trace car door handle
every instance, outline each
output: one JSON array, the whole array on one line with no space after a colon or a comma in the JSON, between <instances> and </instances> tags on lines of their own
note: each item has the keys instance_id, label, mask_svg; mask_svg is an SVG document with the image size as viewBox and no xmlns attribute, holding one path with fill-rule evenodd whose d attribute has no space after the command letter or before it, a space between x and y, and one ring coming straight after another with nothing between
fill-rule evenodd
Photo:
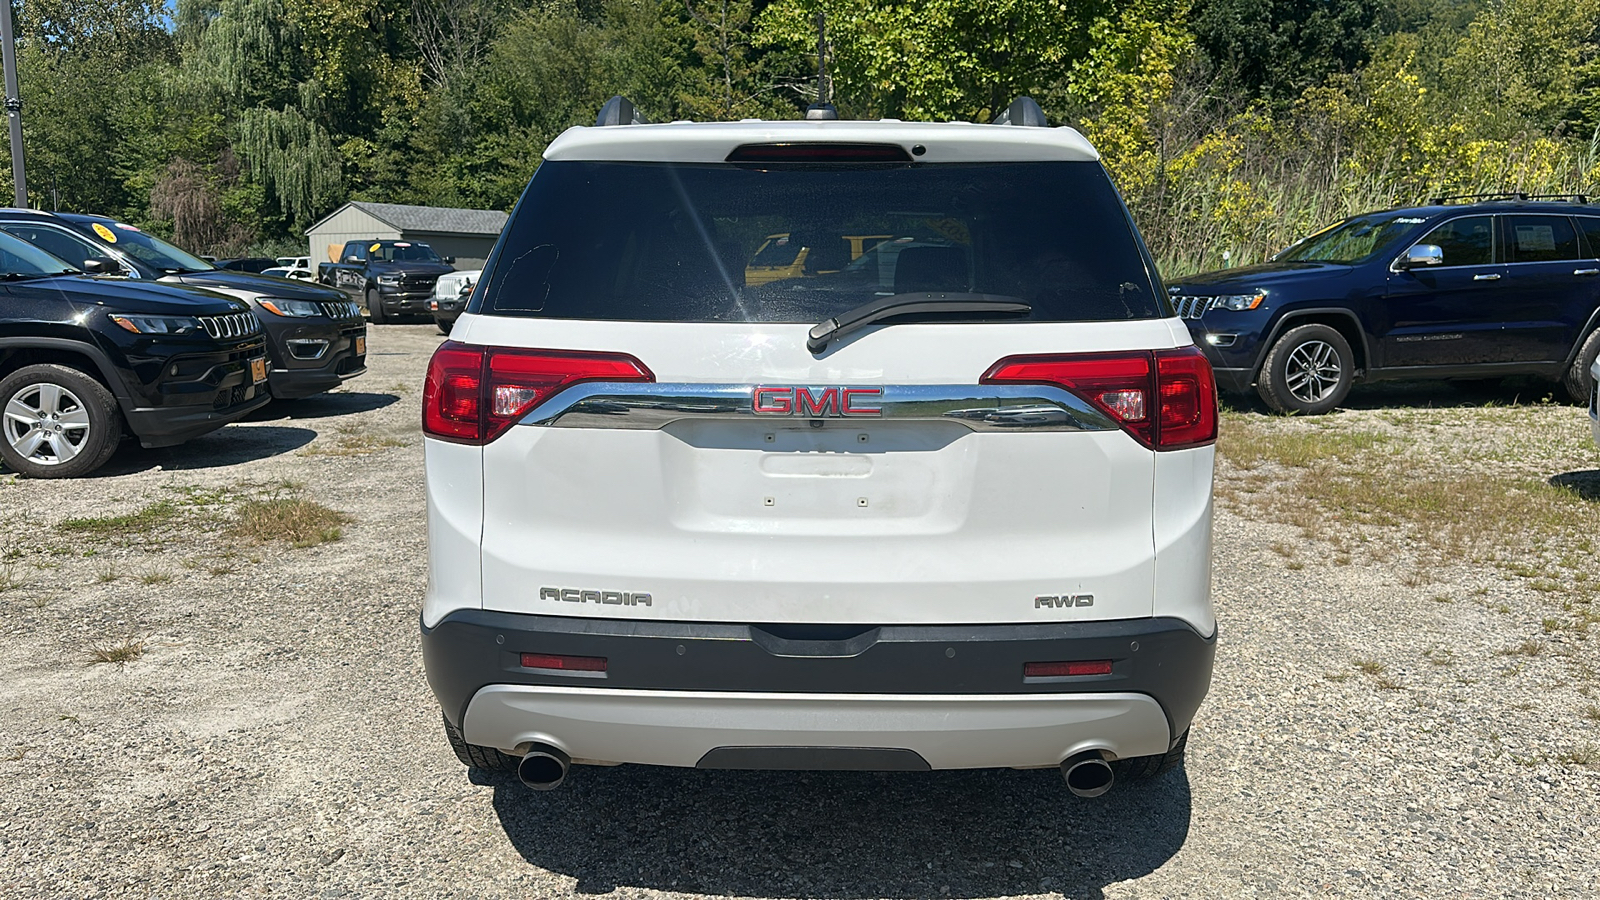
<instances>
[{"instance_id":1,"label":"car door handle","mask_svg":"<svg viewBox=\"0 0 1600 900\"><path fill-rule=\"evenodd\" d=\"M1477 274L1473 276L1473 281L1495 281L1500 279L1502 275L1496 274Z\"/></svg>"},{"instance_id":2,"label":"car door handle","mask_svg":"<svg viewBox=\"0 0 1600 900\"><path fill-rule=\"evenodd\" d=\"M1600 268L1591 268L1587 269L1580 269L1574 270L1573 275L1578 276L1589 276L1600 275Z\"/></svg>"}]
</instances>

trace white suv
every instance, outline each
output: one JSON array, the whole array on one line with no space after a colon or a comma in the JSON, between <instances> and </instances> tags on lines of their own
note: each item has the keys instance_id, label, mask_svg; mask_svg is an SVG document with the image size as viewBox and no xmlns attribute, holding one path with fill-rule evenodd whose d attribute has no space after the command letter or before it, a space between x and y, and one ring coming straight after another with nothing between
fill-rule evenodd
<instances>
[{"instance_id":1,"label":"white suv","mask_svg":"<svg viewBox=\"0 0 1600 900\"><path fill-rule=\"evenodd\" d=\"M1075 794L1102 794L1116 776L1150 776L1180 761L1189 725L1209 686L1217 629L1210 595L1212 479L1217 410L1212 370L1168 305L1152 260L1094 150L1076 130L1033 125L840 121L640 124L618 97L593 128L572 128L551 144L484 269L484 280L430 365L423 397L431 572L422 617L425 664L455 750L467 765L515 770L534 789L559 785L572 762L728 768L908 770L1060 766ZM801 243L793 271L746 280L755 252L777 240ZM1023 97L1004 119L1043 123L1037 106Z\"/></svg>"}]
</instances>

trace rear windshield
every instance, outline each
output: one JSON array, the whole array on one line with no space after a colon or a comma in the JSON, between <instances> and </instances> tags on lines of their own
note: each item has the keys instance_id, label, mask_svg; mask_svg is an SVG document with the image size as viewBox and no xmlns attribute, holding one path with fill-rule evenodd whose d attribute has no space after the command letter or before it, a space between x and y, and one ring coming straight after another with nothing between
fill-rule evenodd
<instances>
[{"instance_id":1,"label":"rear windshield","mask_svg":"<svg viewBox=\"0 0 1600 900\"><path fill-rule=\"evenodd\" d=\"M1102 167L1092 162L800 167L558 161L541 164L502 239L475 310L504 315L599 320L815 323L883 296L924 291L984 293L1022 298L1033 304L1033 321L1118 320L1166 316L1165 305L1130 221Z\"/></svg>"}]
</instances>

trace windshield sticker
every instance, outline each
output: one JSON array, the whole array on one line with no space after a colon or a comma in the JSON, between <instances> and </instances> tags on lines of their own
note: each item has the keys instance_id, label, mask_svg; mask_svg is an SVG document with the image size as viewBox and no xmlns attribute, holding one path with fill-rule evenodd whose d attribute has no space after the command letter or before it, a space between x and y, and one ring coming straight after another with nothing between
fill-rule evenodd
<instances>
[{"instance_id":1,"label":"windshield sticker","mask_svg":"<svg viewBox=\"0 0 1600 900\"><path fill-rule=\"evenodd\" d=\"M1401 217L1394 220L1395 223L1404 224L1422 224L1425 220L1424 218L1414 217Z\"/></svg>"},{"instance_id":2,"label":"windshield sticker","mask_svg":"<svg viewBox=\"0 0 1600 900\"><path fill-rule=\"evenodd\" d=\"M1551 251L1556 250L1552 225L1517 225L1516 230L1516 243L1518 251Z\"/></svg>"},{"instance_id":3,"label":"windshield sticker","mask_svg":"<svg viewBox=\"0 0 1600 900\"><path fill-rule=\"evenodd\" d=\"M409 248L412 244L405 242L397 242L393 245L396 247L403 248Z\"/></svg>"},{"instance_id":4,"label":"windshield sticker","mask_svg":"<svg viewBox=\"0 0 1600 900\"><path fill-rule=\"evenodd\" d=\"M138 232L140 229L133 225L119 222L114 224L116 228L128 231Z\"/></svg>"},{"instance_id":5,"label":"windshield sticker","mask_svg":"<svg viewBox=\"0 0 1600 900\"><path fill-rule=\"evenodd\" d=\"M373 243L369 248L369 252L375 253L380 251L382 246L381 243Z\"/></svg>"},{"instance_id":6,"label":"windshield sticker","mask_svg":"<svg viewBox=\"0 0 1600 900\"><path fill-rule=\"evenodd\" d=\"M97 222L92 224L93 231L102 239L109 243L115 244L117 241L117 235L104 225Z\"/></svg>"}]
</instances>

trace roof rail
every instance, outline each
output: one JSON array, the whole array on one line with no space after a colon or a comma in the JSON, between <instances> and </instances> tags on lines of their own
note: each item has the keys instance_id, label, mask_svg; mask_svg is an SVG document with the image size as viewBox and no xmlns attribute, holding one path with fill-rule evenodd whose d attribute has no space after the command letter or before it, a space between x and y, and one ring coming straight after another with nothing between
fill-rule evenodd
<instances>
[{"instance_id":1,"label":"roof rail","mask_svg":"<svg viewBox=\"0 0 1600 900\"><path fill-rule=\"evenodd\" d=\"M991 124L1037 127L1048 127L1048 123L1042 108L1029 96L1020 96L1012 102L1008 108L993 119Z\"/></svg>"},{"instance_id":2,"label":"roof rail","mask_svg":"<svg viewBox=\"0 0 1600 900\"><path fill-rule=\"evenodd\" d=\"M637 124L649 124L648 120L641 115L631 101L624 97L616 94L602 106L595 123L596 127Z\"/></svg>"},{"instance_id":3,"label":"roof rail","mask_svg":"<svg viewBox=\"0 0 1600 900\"><path fill-rule=\"evenodd\" d=\"M1564 194L1531 194L1520 192L1487 193L1440 196L1430 198L1430 205L1444 205L1455 202L1480 202L1541 200L1585 204L1589 202L1587 195L1578 193Z\"/></svg>"}]
</instances>

